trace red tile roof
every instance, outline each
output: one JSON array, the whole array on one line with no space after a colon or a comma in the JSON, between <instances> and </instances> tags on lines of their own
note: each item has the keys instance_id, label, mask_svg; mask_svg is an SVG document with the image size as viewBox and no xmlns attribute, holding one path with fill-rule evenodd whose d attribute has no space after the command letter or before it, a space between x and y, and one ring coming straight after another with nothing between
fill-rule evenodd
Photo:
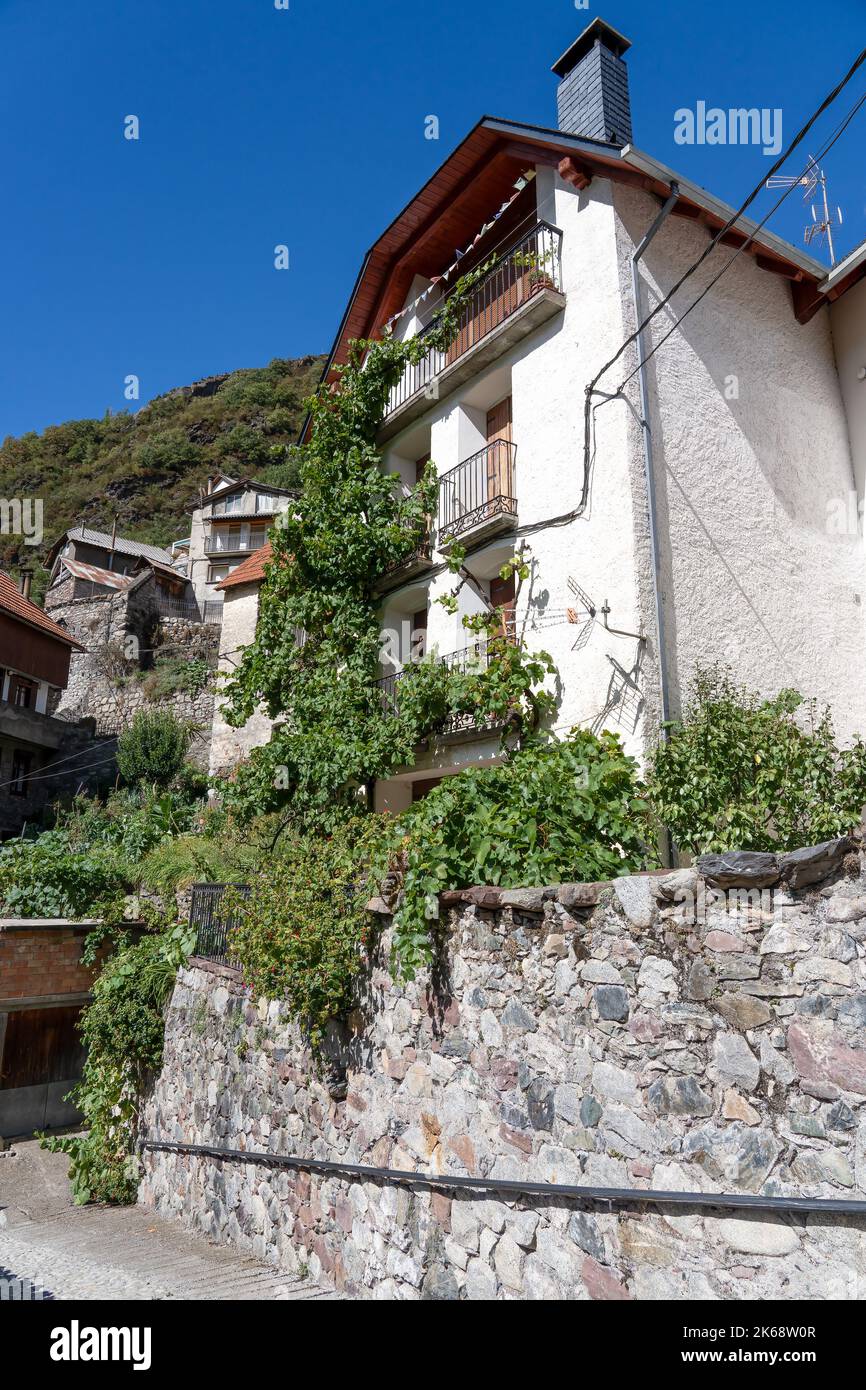
<instances>
[{"instance_id":1,"label":"red tile roof","mask_svg":"<svg viewBox=\"0 0 866 1390\"><path fill-rule=\"evenodd\" d=\"M272 549L270 541L266 543L246 559L222 581L215 586L219 591L247 583L259 583L263 581L265 565L272 559Z\"/></svg>"},{"instance_id":2,"label":"red tile roof","mask_svg":"<svg viewBox=\"0 0 866 1390\"><path fill-rule=\"evenodd\" d=\"M29 600L24 598L11 577L0 570L0 612L25 623L81 651L85 650L65 629L48 617L45 613Z\"/></svg>"}]
</instances>

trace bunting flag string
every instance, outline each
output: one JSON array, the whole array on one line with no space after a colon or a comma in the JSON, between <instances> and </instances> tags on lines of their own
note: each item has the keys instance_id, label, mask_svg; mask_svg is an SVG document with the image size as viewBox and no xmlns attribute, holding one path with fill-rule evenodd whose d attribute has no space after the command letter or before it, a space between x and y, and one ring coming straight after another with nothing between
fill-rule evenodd
<instances>
[{"instance_id":1,"label":"bunting flag string","mask_svg":"<svg viewBox=\"0 0 866 1390\"><path fill-rule=\"evenodd\" d=\"M490 221L485 222L477 234L465 249L455 251L455 260L444 272L433 278L430 285L412 302L390 317L383 326L384 336L389 336L393 330L393 325L403 317L413 312L442 284L447 282L452 274L457 270L461 262L496 224L515 201L531 179L535 177L535 170L529 170L519 178L514 193L501 206Z\"/></svg>"}]
</instances>

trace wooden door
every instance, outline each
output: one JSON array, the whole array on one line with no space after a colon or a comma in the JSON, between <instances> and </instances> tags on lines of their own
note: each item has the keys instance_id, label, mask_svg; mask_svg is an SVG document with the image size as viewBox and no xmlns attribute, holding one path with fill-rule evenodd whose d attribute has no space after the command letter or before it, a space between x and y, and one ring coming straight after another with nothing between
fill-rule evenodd
<instances>
[{"instance_id":1,"label":"wooden door","mask_svg":"<svg viewBox=\"0 0 866 1390\"><path fill-rule=\"evenodd\" d=\"M60 1081L72 1081L80 1077L84 1059L84 1048L77 1026L82 1008L80 1004L52 1008L12 1011L7 1015L4 1044L0 1061L0 1091Z\"/></svg>"},{"instance_id":2,"label":"wooden door","mask_svg":"<svg viewBox=\"0 0 866 1390\"><path fill-rule=\"evenodd\" d=\"M498 635L508 638L513 637L515 630L516 598L516 586L514 574L507 581L497 577L490 581L490 598L492 606L502 610L502 619Z\"/></svg>"},{"instance_id":3,"label":"wooden door","mask_svg":"<svg viewBox=\"0 0 866 1390\"><path fill-rule=\"evenodd\" d=\"M488 503L492 503L495 499L505 497L510 498L512 494L511 475L512 409L512 398L509 396L490 409L487 414L487 439L489 447L487 453L487 495Z\"/></svg>"},{"instance_id":4,"label":"wooden door","mask_svg":"<svg viewBox=\"0 0 866 1390\"><path fill-rule=\"evenodd\" d=\"M414 661L421 661L426 654L427 646L428 612L426 607L413 614L412 621L411 646L412 647L410 659Z\"/></svg>"}]
</instances>

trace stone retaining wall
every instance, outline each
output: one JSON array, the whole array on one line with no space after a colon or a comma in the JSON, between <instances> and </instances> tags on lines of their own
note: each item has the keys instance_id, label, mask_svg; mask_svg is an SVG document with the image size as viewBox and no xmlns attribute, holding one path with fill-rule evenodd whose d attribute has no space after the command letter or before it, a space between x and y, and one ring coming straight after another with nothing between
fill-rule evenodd
<instances>
[{"instance_id":1,"label":"stone retaining wall","mask_svg":"<svg viewBox=\"0 0 866 1390\"><path fill-rule=\"evenodd\" d=\"M432 975L400 988L387 973L388 918L371 949L363 996L344 1039L331 1039L332 1069L319 1077L283 1005L247 998L235 973L204 965L181 972L168 1014L165 1064L145 1116L144 1138L346 1161L392 1169L622 1188L866 1199L866 878L851 840L793 855L707 857L700 868L599 884L507 892L484 888L443 896L441 954ZM360 1298L859 1299L866 1296L866 1216L725 1214L717 1209L636 1206L621 1212L559 1198L512 1201L358 1181L146 1151L140 1201L293 1271L302 1266Z\"/></svg>"}]
</instances>

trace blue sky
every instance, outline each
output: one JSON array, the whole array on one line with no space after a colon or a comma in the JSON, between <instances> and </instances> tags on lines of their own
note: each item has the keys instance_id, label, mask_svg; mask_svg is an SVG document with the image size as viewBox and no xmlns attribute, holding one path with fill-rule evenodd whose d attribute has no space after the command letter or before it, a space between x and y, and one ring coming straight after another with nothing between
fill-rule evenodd
<instances>
[{"instance_id":1,"label":"blue sky","mask_svg":"<svg viewBox=\"0 0 866 1390\"><path fill-rule=\"evenodd\" d=\"M735 204L774 162L752 147L675 145L675 110L696 105L783 108L786 143L864 45L863 0L698 3L694 0L608 0L583 10L567 0L442 0L425 5L393 0L291 0L288 11L261 0L0 0L0 105L4 135L0 299L0 437L124 406L124 378L139 376L142 400L210 373L328 349L366 247L483 113L554 126L556 83L549 66L598 13L632 39L629 64L636 145ZM827 159L832 198L844 206L843 251L866 238L866 108ZM808 212L796 192L770 225L799 245ZM826 137L866 87L864 68L818 129ZM290 247L291 270L275 271L273 249L280 242ZM140 140L124 140L124 117L140 119ZM440 118L439 142L424 139L425 117Z\"/></svg>"}]
</instances>

